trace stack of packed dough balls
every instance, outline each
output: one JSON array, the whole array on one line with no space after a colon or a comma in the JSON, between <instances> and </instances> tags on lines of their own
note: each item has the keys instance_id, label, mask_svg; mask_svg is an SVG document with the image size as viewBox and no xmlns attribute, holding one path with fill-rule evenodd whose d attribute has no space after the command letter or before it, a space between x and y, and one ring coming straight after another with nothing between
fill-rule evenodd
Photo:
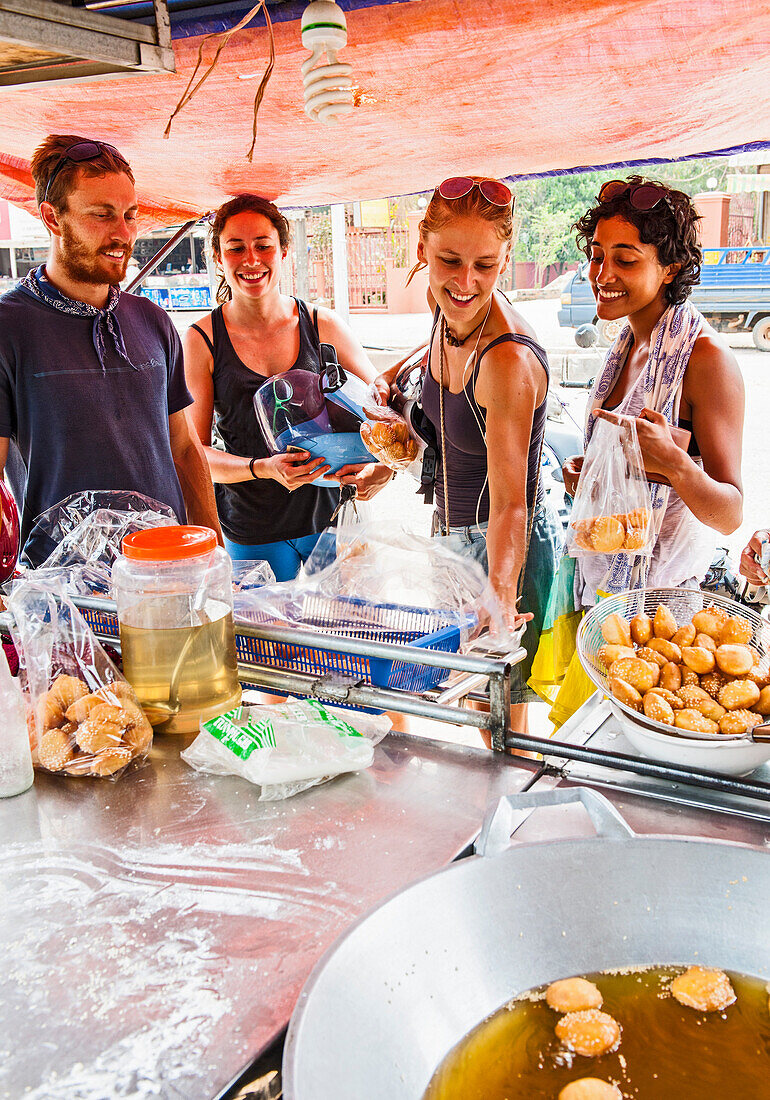
<instances>
[{"instance_id":1,"label":"stack of packed dough balls","mask_svg":"<svg viewBox=\"0 0 770 1100\"><path fill-rule=\"evenodd\" d=\"M641 613L629 621L617 614L610 614L601 625L604 642L597 655L608 671L609 691L617 700L653 720L679 729L712 734L745 734L770 715L770 664L751 644L752 628L748 621L712 606L695 613L691 622L679 628L670 609L660 603L653 618Z\"/></svg>"},{"instance_id":2,"label":"stack of packed dough balls","mask_svg":"<svg viewBox=\"0 0 770 1100\"><path fill-rule=\"evenodd\" d=\"M131 686L124 680L115 680L92 691L82 679L73 675L58 675L49 690L38 700L34 710L37 738L37 755L40 766L50 771L81 776L114 776L136 758L146 754L152 742L152 727L141 709Z\"/></svg>"}]
</instances>

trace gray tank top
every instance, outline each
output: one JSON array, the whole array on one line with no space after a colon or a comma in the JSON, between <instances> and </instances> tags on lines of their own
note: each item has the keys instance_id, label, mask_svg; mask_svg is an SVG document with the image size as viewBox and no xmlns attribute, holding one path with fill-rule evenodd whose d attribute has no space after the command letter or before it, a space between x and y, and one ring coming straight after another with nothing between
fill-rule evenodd
<instances>
[{"instance_id":1,"label":"gray tank top","mask_svg":"<svg viewBox=\"0 0 770 1100\"><path fill-rule=\"evenodd\" d=\"M476 522L485 523L489 518L489 491L487 479L487 450L480 425L486 430L486 412L475 400L475 388L482 359L489 350L505 342L521 343L535 354L549 379L548 357L541 345L523 334L505 333L489 343L479 356L464 390L457 394L444 390L447 477L449 497L449 519L452 526L473 526ZM440 436L440 406L439 383L433 378L429 365L423 382L422 407L434 426L439 440L435 490L437 508L443 523L446 517ZM543 489L541 484L535 498L542 441L545 429L547 396L534 411L528 454L526 498L529 509L543 502ZM431 352L440 314L437 308L431 338Z\"/></svg>"}]
</instances>

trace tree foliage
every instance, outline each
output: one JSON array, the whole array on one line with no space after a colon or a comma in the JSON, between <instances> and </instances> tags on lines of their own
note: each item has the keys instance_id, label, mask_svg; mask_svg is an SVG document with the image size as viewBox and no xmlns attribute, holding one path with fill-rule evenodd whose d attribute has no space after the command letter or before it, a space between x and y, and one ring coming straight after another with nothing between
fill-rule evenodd
<instances>
[{"instance_id":1,"label":"tree foliage","mask_svg":"<svg viewBox=\"0 0 770 1100\"><path fill-rule=\"evenodd\" d=\"M663 182L693 195L707 189L707 181L711 176L717 180L717 188L722 189L728 169L727 159L715 158L665 164L653 164L631 169L617 169L519 181L515 186L516 202L515 211L518 227L515 258L521 261L532 261L537 265L536 278L538 283L543 271L549 264L561 261L569 263L583 259L576 246L573 226L578 217L594 203L601 184L609 178L624 178L634 173Z\"/></svg>"}]
</instances>

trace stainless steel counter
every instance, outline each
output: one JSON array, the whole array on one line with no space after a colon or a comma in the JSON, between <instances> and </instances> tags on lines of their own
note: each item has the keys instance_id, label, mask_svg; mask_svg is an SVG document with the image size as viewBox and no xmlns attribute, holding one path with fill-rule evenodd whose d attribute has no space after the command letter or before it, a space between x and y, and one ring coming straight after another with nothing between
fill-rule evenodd
<instances>
[{"instance_id":1,"label":"stainless steel counter","mask_svg":"<svg viewBox=\"0 0 770 1100\"><path fill-rule=\"evenodd\" d=\"M216 1096L285 1028L303 982L320 955L346 926L390 893L453 860L476 836L486 807L499 796L526 788L538 774L538 765L499 754L392 734L378 746L373 767L280 803L260 803L246 781L199 775L178 759L182 739L155 742L150 763L115 782L36 775L35 786L24 795L0 802L0 934L4 963L0 980L0 1098L31 1100L104 1100L109 1097L198 1099Z\"/></svg>"}]
</instances>

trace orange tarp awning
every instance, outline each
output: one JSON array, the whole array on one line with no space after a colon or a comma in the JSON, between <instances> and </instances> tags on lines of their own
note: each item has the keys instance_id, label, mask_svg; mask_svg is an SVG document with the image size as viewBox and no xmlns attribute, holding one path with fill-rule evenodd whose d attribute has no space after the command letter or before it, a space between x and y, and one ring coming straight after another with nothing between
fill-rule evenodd
<instances>
[{"instance_id":1,"label":"orange tarp awning","mask_svg":"<svg viewBox=\"0 0 770 1100\"><path fill-rule=\"evenodd\" d=\"M770 139L770 4L765 0L418 0L348 11L348 45L340 57L353 65L356 110L337 125L323 126L307 119L302 110L301 63L305 58L298 21L275 23L277 62L259 115L259 131L253 164L248 163L253 98L268 51L265 24L236 34L201 91L174 121L170 140L162 138L165 125L192 72L200 39L175 40L177 75L142 76L0 93L3 121L0 139L0 195L30 207L32 191L27 165L33 149L48 131L98 136L116 144L132 163L147 218L170 222L213 207L235 191L256 190L289 207L422 191L453 172L510 175L644 158L672 158Z\"/></svg>"}]
</instances>

